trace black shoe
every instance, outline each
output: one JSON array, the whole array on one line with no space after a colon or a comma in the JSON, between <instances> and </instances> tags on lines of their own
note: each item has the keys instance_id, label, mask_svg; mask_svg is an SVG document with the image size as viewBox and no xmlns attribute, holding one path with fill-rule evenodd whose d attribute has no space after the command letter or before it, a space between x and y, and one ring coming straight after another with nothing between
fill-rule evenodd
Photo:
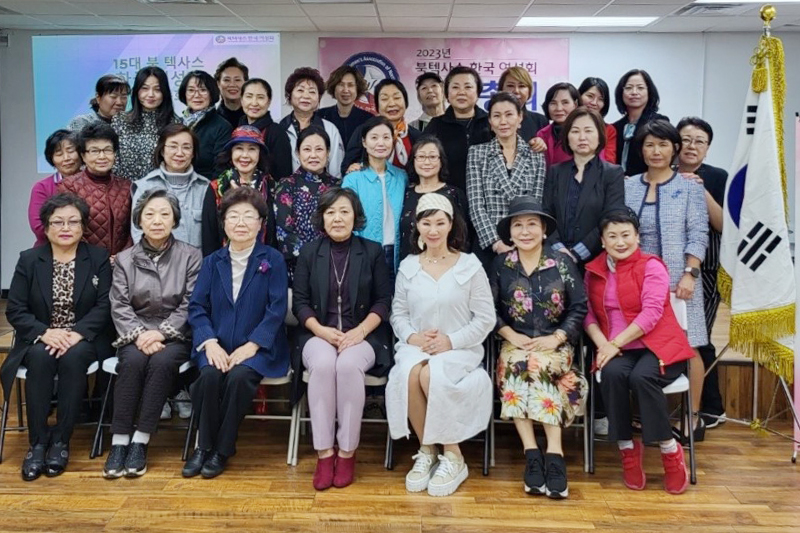
<instances>
[{"instance_id":1,"label":"black shoe","mask_svg":"<svg viewBox=\"0 0 800 533\"><path fill-rule=\"evenodd\" d=\"M146 473L147 469L147 453L148 445L143 443L136 442L132 442L129 447L128 453L126 458L124 467L125 471L125 476L130 478L134 477L138 477Z\"/></svg>"},{"instance_id":2,"label":"black shoe","mask_svg":"<svg viewBox=\"0 0 800 533\"><path fill-rule=\"evenodd\" d=\"M206 460L210 455L212 451L196 448L190 458L186 462L182 470L182 476L188 478L197 476L201 471Z\"/></svg>"},{"instance_id":3,"label":"black shoe","mask_svg":"<svg viewBox=\"0 0 800 533\"><path fill-rule=\"evenodd\" d=\"M546 453L545 458L546 495L553 499L562 499L568 497L568 490L566 465L563 456L558 454Z\"/></svg>"},{"instance_id":4,"label":"black shoe","mask_svg":"<svg viewBox=\"0 0 800 533\"><path fill-rule=\"evenodd\" d=\"M201 472L202 477L209 479L216 477L224 472L227 461L227 457L215 451L210 456L203 465Z\"/></svg>"},{"instance_id":5,"label":"black shoe","mask_svg":"<svg viewBox=\"0 0 800 533\"><path fill-rule=\"evenodd\" d=\"M694 428L694 441L695 443L704 441L705 431L707 427L702 417L699 417L697 423ZM672 427L673 437L683 446L689 446L689 441L688 434L682 434L679 428Z\"/></svg>"},{"instance_id":6,"label":"black shoe","mask_svg":"<svg viewBox=\"0 0 800 533\"><path fill-rule=\"evenodd\" d=\"M724 424L727 416L725 412L719 414L701 414L701 418L705 424L706 429L712 429Z\"/></svg>"},{"instance_id":7,"label":"black shoe","mask_svg":"<svg viewBox=\"0 0 800 533\"><path fill-rule=\"evenodd\" d=\"M544 471L544 458L540 449L530 449L525 451L526 465L524 472L524 487L526 493L536 495L546 494L546 485Z\"/></svg>"},{"instance_id":8,"label":"black shoe","mask_svg":"<svg viewBox=\"0 0 800 533\"><path fill-rule=\"evenodd\" d=\"M47 456L45 462L45 475L48 477L55 477L61 475L66 469L69 459L69 443L57 442L50 446L47 452Z\"/></svg>"},{"instance_id":9,"label":"black shoe","mask_svg":"<svg viewBox=\"0 0 800 533\"><path fill-rule=\"evenodd\" d=\"M116 479L122 477L125 473L125 463L128 452L128 445L112 445L105 463L103 473L103 477L107 479Z\"/></svg>"},{"instance_id":10,"label":"black shoe","mask_svg":"<svg viewBox=\"0 0 800 533\"><path fill-rule=\"evenodd\" d=\"M37 444L31 447L30 447L23 461L21 471L22 479L26 481L32 481L40 477L44 470L45 466L45 460L46 446L43 444Z\"/></svg>"}]
</instances>

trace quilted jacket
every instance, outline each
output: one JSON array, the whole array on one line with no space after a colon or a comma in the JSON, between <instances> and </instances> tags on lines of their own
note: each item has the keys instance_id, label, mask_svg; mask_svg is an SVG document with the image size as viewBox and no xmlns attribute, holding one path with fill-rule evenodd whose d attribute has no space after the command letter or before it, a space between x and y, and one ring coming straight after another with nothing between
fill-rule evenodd
<instances>
[{"instance_id":1,"label":"quilted jacket","mask_svg":"<svg viewBox=\"0 0 800 533\"><path fill-rule=\"evenodd\" d=\"M84 235L84 239L87 243L104 248L113 256L131 245L130 232L131 208L131 183L114 175L106 178L97 178L91 177L84 171L64 179L58 186L58 192L68 192L76 194L85 200L89 206L90 212L88 223Z\"/></svg>"}]
</instances>

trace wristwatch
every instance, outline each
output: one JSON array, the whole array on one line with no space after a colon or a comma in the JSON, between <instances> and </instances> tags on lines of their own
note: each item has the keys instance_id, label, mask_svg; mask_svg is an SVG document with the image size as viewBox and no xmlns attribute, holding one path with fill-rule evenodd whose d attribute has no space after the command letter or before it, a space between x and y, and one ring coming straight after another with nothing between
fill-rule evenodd
<instances>
[{"instance_id":1,"label":"wristwatch","mask_svg":"<svg viewBox=\"0 0 800 533\"><path fill-rule=\"evenodd\" d=\"M694 278L696 279L700 277L701 273L700 269L695 267L687 267L684 269L684 273L688 273L689 274Z\"/></svg>"}]
</instances>

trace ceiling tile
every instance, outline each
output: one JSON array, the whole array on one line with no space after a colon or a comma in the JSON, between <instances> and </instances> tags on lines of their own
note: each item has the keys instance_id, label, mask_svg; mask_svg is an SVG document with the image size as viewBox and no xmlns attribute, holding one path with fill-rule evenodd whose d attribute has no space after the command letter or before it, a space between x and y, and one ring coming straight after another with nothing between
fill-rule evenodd
<instances>
[{"instance_id":1,"label":"ceiling tile","mask_svg":"<svg viewBox=\"0 0 800 533\"><path fill-rule=\"evenodd\" d=\"M145 16L150 15L155 15L160 16L163 14L150 6L134 1L132 2L118 3L76 4L86 10L98 15L141 15Z\"/></svg>"},{"instance_id":2,"label":"ceiling tile","mask_svg":"<svg viewBox=\"0 0 800 533\"><path fill-rule=\"evenodd\" d=\"M168 4L152 4L153 8L167 15L180 16L203 17L223 17L231 15L230 11L221 5L212 5Z\"/></svg>"},{"instance_id":3,"label":"ceiling tile","mask_svg":"<svg viewBox=\"0 0 800 533\"><path fill-rule=\"evenodd\" d=\"M227 17L185 16L179 17L179 20L188 27L194 29L206 29L245 30L249 30L249 27L238 18L231 15Z\"/></svg>"},{"instance_id":4,"label":"ceiling tile","mask_svg":"<svg viewBox=\"0 0 800 533\"><path fill-rule=\"evenodd\" d=\"M304 16L302 17L247 17L247 22L255 28L260 30L273 31L315 31L316 29L311 20Z\"/></svg>"},{"instance_id":5,"label":"ceiling tile","mask_svg":"<svg viewBox=\"0 0 800 533\"><path fill-rule=\"evenodd\" d=\"M416 8L411 7L407 4L391 3L393 4L382 4L378 3L377 8L378 12L382 19L387 16L408 17L414 14ZM424 16L411 17L419 21L423 21L431 17L445 17L450 16L451 4L430 4L423 7L417 8L422 12L424 12Z\"/></svg>"},{"instance_id":6,"label":"ceiling tile","mask_svg":"<svg viewBox=\"0 0 800 533\"><path fill-rule=\"evenodd\" d=\"M585 5L596 5L601 7L609 3L609 0L535 0L536 5L563 5L568 6L576 4ZM639 3L651 3L643 1ZM655 0L656 3L661 0Z\"/></svg>"},{"instance_id":7,"label":"ceiling tile","mask_svg":"<svg viewBox=\"0 0 800 533\"><path fill-rule=\"evenodd\" d=\"M526 5L514 4L507 4L457 4L453 6L452 17L520 17L525 10Z\"/></svg>"},{"instance_id":8,"label":"ceiling tile","mask_svg":"<svg viewBox=\"0 0 800 533\"><path fill-rule=\"evenodd\" d=\"M91 15L36 15L36 18L59 26L99 27L106 26L117 26L110 19Z\"/></svg>"},{"instance_id":9,"label":"ceiling tile","mask_svg":"<svg viewBox=\"0 0 800 533\"><path fill-rule=\"evenodd\" d=\"M47 14L50 15L82 15L87 13L87 10L82 8L59 1L1 0L0 7L14 11L20 14L29 15Z\"/></svg>"},{"instance_id":10,"label":"ceiling tile","mask_svg":"<svg viewBox=\"0 0 800 533\"><path fill-rule=\"evenodd\" d=\"M449 5L453 3L452 0L376 0L376 5L381 6L391 4L447 4Z\"/></svg>"},{"instance_id":11,"label":"ceiling tile","mask_svg":"<svg viewBox=\"0 0 800 533\"><path fill-rule=\"evenodd\" d=\"M256 5L242 4L238 5L232 4L226 7L241 17L305 17L305 15L300 7L294 4L269 4L271 5L261 4Z\"/></svg>"},{"instance_id":12,"label":"ceiling tile","mask_svg":"<svg viewBox=\"0 0 800 533\"><path fill-rule=\"evenodd\" d=\"M120 16L108 17L115 22L123 26L134 26L140 29L151 27L156 28L177 28L185 31L188 28L178 19L162 16L136 16L118 15Z\"/></svg>"},{"instance_id":13,"label":"ceiling tile","mask_svg":"<svg viewBox=\"0 0 800 533\"><path fill-rule=\"evenodd\" d=\"M322 31L336 31L371 32L380 31L380 24L377 17L311 17L314 24Z\"/></svg>"},{"instance_id":14,"label":"ceiling tile","mask_svg":"<svg viewBox=\"0 0 800 533\"><path fill-rule=\"evenodd\" d=\"M478 31L476 32L495 31L505 31L514 27L518 21L518 17L501 17L495 18L491 17L475 18L471 17L463 18L452 17L449 26L448 30Z\"/></svg>"},{"instance_id":15,"label":"ceiling tile","mask_svg":"<svg viewBox=\"0 0 800 533\"><path fill-rule=\"evenodd\" d=\"M372 17L376 15L375 5L371 4L303 4L302 9L311 17L332 17L336 18L353 17Z\"/></svg>"},{"instance_id":16,"label":"ceiling tile","mask_svg":"<svg viewBox=\"0 0 800 533\"><path fill-rule=\"evenodd\" d=\"M713 22L710 17L666 17L648 26L647 30L653 32L701 32L706 30L712 26Z\"/></svg>"},{"instance_id":17,"label":"ceiling tile","mask_svg":"<svg viewBox=\"0 0 800 533\"><path fill-rule=\"evenodd\" d=\"M592 16L596 14L599 8L595 5L583 5L563 6L550 4L545 5L533 4L524 14L524 16L557 17L558 16Z\"/></svg>"},{"instance_id":18,"label":"ceiling tile","mask_svg":"<svg viewBox=\"0 0 800 533\"><path fill-rule=\"evenodd\" d=\"M411 32L419 30L433 31L442 32L446 31L448 21L448 17L381 17L381 23L385 31L402 32Z\"/></svg>"},{"instance_id":19,"label":"ceiling tile","mask_svg":"<svg viewBox=\"0 0 800 533\"><path fill-rule=\"evenodd\" d=\"M487 4L487 3L491 4L493 2L487 2L487 0L455 0L455 5L464 4ZM504 4L528 5L531 2L528 0L500 0Z\"/></svg>"},{"instance_id":20,"label":"ceiling tile","mask_svg":"<svg viewBox=\"0 0 800 533\"><path fill-rule=\"evenodd\" d=\"M218 3L231 6L236 5L258 5L289 4L295 4L295 0L217 0Z\"/></svg>"},{"instance_id":21,"label":"ceiling tile","mask_svg":"<svg viewBox=\"0 0 800 533\"><path fill-rule=\"evenodd\" d=\"M45 21L39 20L36 18L23 15L0 15L0 28L52 28L51 24Z\"/></svg>"},{"instance_id":22,"label":"ceiling tile","mask_svg":"<svg viewBox=\"0 0 800 533\"><path fill-rule=\"evenodd\" d=\"M648 4L646 5L611 5L601 10L597 16L664 16L669 15L681 9L686 4Z\"/></svg>"},{"instance_id":23,"label":"ceiling tile","mask_svg":"<svg viewBox=\"0 0 800 533\"><path fill-rule=\"evenodd\" d=\"M650 5L667 3L668 4L678 4L683 3L684 6L694 3L693 1L687 1L685 0L682 2L675 0L671 1L659 0L614 0L612 5ZM737 3L736 0L731 0L730 3Z\"/></svg>"}]
</instances>

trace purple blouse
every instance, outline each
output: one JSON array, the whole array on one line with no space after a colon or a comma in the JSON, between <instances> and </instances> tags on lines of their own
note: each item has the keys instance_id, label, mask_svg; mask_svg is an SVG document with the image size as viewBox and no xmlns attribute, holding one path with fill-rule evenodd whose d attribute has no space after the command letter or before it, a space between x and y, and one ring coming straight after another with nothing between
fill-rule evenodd
<instances>
[{"instance_id":1,"label":"purple blouse","mask_svg":"<svg viewBox=\"0 0 800 533\"><path fill-rule=\"evenodd\" d=\"M36 238L35 246L39 246L48 242L45 233L45 228L40 220L39 213L42 206L47 199L56 194L57 190L57 186L64 178L57 172L35 183L32 187L28 211L29 224Z\"/></svg>"}]
</instances>

